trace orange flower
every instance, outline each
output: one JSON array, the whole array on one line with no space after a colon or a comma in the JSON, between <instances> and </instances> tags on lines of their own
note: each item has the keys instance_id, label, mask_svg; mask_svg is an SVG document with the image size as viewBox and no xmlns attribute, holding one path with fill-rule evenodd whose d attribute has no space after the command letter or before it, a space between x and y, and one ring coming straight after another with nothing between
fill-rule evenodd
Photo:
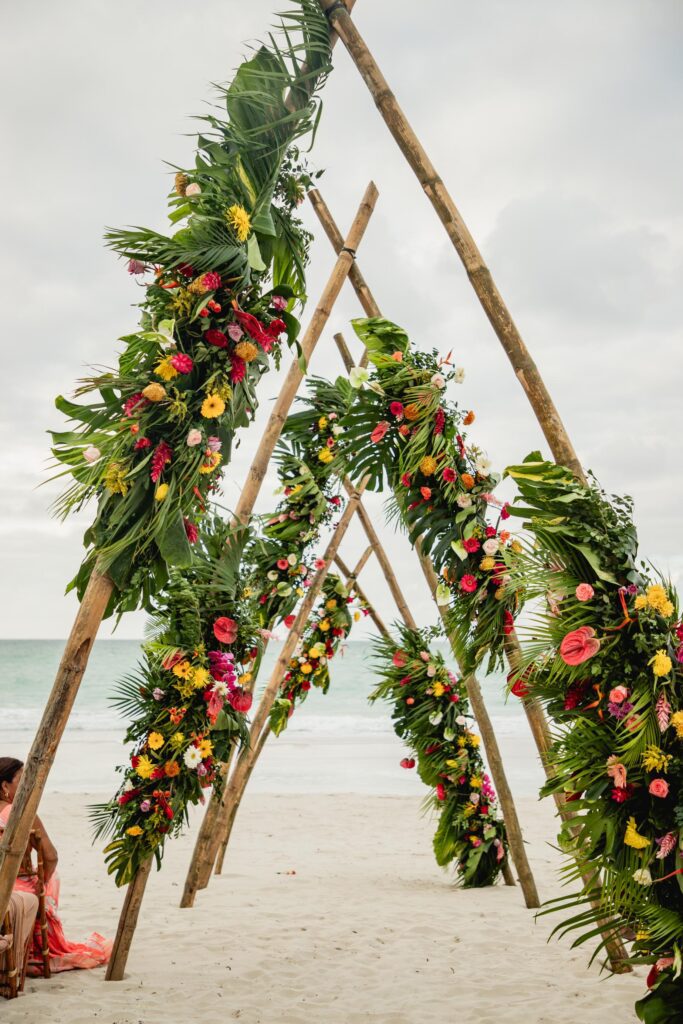
<instances>
[{"instance_id":1,"label":"orange flower","mask_svg":"<svg viewBox=\"0 0 683 1024\"><path fill-rule=\"evenodd\" d=\"M510 532L505 530L500 532L499 536L501 543L505 544L510 538Z\"/></svg>"},{"instance_id":2,"label":"orange flower","mask_svg":"<svg viewBox=\"0 0 683 1024\"><path fill-rule=\"evenodd\" d=\"M249 341L243 341L235 346L235 354L245 362L248 363L254 360L258 354L258 347Z\"/></svg>"},{"instance_id":3,"label":"orange flower","mask_svg":"<svg viewBox=\"0 0 683 1024\"><path fill-rule=\"evenodd\" d=\"M421 410L419 406L415 403L409 403L404 409L404 415L407 420L413 421L419 418L421 414Z\"/></svg>"},{"instance_id":4,"label":"orange flower","mask_svg":"<svg viewBox=\"0 0 683 1024\"><path fill-rule=\"evenodd\" d=\"M467 490L471 490L474 485L475 481L471 474L467 473L463 473L460 475L460 479L463 485Z\"/></svg>"},{"instance_id":5,"label":"orange flower","mask_svg":"<svg viewBox=\"0 0 683 1024\"><path fill-rule=\"evenodd\" d=\"M391 356L392 360L401 363L403 362L403 353L400 351L395 351Z\"/></svg>"},{"instance_id":6,"label":"orange flower","mask_svg":"<svg viewBox=\"0 0 683 1024\"><path fill-rule=\"evenodd\" d=\"M463 420L463 425L467 426L471 425L475 420L475 415L474 411L468 411Z\"/></svg>"},{"instance_id":7,"label":"orange flower","mask_svg":"<svg viewBox=\"0 0 683 1024\"><path fill-rule=\"evenodd\" d=\"M164 769L167 777L173 777L177 776L180 772L180 767L178 761L172 760L165 764Z\"/></svg>"}]
</instances>

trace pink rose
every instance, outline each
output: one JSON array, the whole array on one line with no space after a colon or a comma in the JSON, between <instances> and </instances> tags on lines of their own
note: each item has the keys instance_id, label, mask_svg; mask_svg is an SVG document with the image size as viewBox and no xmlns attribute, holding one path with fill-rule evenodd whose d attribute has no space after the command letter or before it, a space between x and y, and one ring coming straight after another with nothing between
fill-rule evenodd
<instances>
[{"instance_id":1,"label":"pink rose","mask_svg":"<svg viewBox=\"0 0 683 1024\"><path fill-rule=\"evenodd\" d=\"M289 563L286 558L282 558L277 560L277 568L283 571L289 569Z\"/></svg>"},{"instance_id":2,"label":"pink rose","mask_svg":"<svg viewBox=\"0 0 683 1024\"><path fill-rule=\"evenodd\" d=\"M609 701L613 703L620 704L628 698L629 694L629 690L625 686L621 685L612 689L609 694Z\"/></svg>"},{"instance_id":3,"label":"pink rose","mask_svg":"<svg viewBox=\"0 0 683 1024\"><path fill-rule=\"evenodd\" d=\"M287 300L283 296L277 295L273 295L271 298L271 306L277 310L281 311L285 309L287 304Z\"/></svg>"},{"instance_id":4,"label":"pink rose","mask_svg":"<svg viewBox=\"0 0 683 1024\"><path fill-rule=\"evenodd\" d=\"M589 583L581 583L576 587L575 594L577 599L582 602L591 600L594 596L594 589Z\"/></svg>"},{"instance_id":5,"label":"pink rose","mask_svg":"<svg viewBox=\"0 0 683 1024\"><path fill-rule=\"evenodd\" d=\"M591 627L585 626L568 633L563 639L560 645L560 656L567 665L576 666L588 660L596 654L600 648L600 641L596 636L595 630Z\"/></svg>"},{"instance_id":6,"label":"pink rose","mask_svg":"<svg viewBox=\"0 0 683 1024\"><path fill-rule=\"evenodd\" d=\"M188 433L186 440L186 444L191 447L199 445L202 441L202 434L199 429L193 428Z\"/></svg>"},{"instance_id":7,"label":"pink rose","mask_svg":"<svg viewBox=\"0 0 683 1024\"><path fill-rule=\"evenodd\" d=\"M649 785L648 790L651 795L658 798L666 798L669 792L669 784L663 778L655 778Z\"/></svg>"}]
</instances>

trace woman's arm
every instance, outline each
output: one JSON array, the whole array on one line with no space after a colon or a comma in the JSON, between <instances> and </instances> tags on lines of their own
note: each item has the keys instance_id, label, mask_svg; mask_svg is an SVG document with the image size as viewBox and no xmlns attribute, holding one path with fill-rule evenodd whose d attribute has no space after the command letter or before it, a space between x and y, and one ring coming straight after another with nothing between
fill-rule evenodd
<instances>
[{"instance_id":1,"label":"woman's arm","mask_svg":"<svg viewBox=\"0 0 683 1024\"><path fill-rule=\"evenodd\" d=\"M58 853L49 836L45 827L40 818L36 815L34 822L34 829L41 833L43 852L43 861L45 882L49 881L56 869L58 861Z\"/></svg>"}]
</instances>

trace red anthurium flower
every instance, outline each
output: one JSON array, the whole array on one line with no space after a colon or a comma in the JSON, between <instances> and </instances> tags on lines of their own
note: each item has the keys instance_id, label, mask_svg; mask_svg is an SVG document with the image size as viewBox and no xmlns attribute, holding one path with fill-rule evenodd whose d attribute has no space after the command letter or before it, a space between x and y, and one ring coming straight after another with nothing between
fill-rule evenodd
<instances>
[{"instance_id":1,"label":"red anthurium flower","mask_svg":"<svg viewBox=\"0 0 683 1024\"><path fill-rule=\"evenodd\" d=\"M390 424L386 421L380 421L375 427L371 433L370 438L373 443L377 443L382 440L390 428Z\"/></svg>"},{"instance_id":2,"label":"red anthurium flower","mask_svg":"<svg viewBox=\"0 0 683 1024\"><path fill-rule=\"evenodd\" d=\"M213 629L214 635L219 642L227 644L233 644L237 638L238 626L237 622L227 617L219 617L214 623Z\"/></svg>"},{"instance_id":3,"label":"red anthurium flower","mask_svg":"<svg viewBox=\"0 0 683 1024\"><path fill-rule=\"evenodd\" d=\"M583 626L567 634L561 642L559 652L562 659L567 665L576 666L588 660L596 654L600 648L600 641L596 636L595 630L588 626Z\"/></svg>"},{"instance_id":4,"label":"red anthurium flower","mask_svg":"<svg viewBox=\"0 0 683 1024\"><path fill-rule=\"evenodd\" d=\"M400 762L400 766L405 769L413 769L416 763L414 758L404 757Z\"/></svg>"},{"instance_id":5,"label":"red anthurium flower","mask_svg":"<svg viewBox=\"0 0 683 1024\"><path fill-rule=\"evenodd\" d=\"M245 690L240 687L234 690L228 697L229 702L233 709L241 713L245 713L249 711L253 702L253 697L251 693Z\"/></svg>"},{"instance_id":6,"label":"red anthurium flower","mask_svg":"<svg viewBox=\"0 0 683 1024\"><path fill-rule=\"evenodd\" d=\"M446 797L446 792L445 787L442 783L438 783L435 788L436 792L436 796L439 801L444 801Z\"/></svg>"},{"instance_id":7,"label":"red anthurium flower","mask_svg":"<svg viewBox=\"0 0 683 1024\"><path fill-rule=\"evenodd\" d=\"M283 621L286 628L291 628L296 620L296 614L290 614L285 617Z\"/></svg>"}]
</instances>

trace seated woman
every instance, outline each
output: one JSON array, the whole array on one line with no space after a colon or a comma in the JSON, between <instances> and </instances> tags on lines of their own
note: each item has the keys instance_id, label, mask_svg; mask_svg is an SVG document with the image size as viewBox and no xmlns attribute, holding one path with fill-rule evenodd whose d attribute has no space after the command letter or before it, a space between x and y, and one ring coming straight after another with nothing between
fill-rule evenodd
<instances>
[{"instance_id":1,"label":"seated woman","mask_svg":"<svg viewBox=\"0 0 683 1024\"><path fill-rule=\"evenodd\" d=\"M10 948L14 948L18 987L21 988L24 974L24 967L30 952L32 938L34 931L39 904L37 896L28 892L13 892L10 899L9 908L10 931L4 934L0 934L0 978L5 978L9 969L9 961L7 955Z\"/></svg>"},{"instance_id":2,"label":"seated woman","mask_svg":"<svg viewBox=\"0 0 683 1024\"><path fill-rule=\"evenodd\" d=\"M56 869L58 858L57 852L40 818L36 816L33 828L41 834L43 847L46 907L48 930L49 964L52 972L83 968L93 968L107 963L111 953L111 942L94 932L85 943L73 943L66 940L58 913L60 884ZM5 827L22 772L23 763L13 758L0 758L0 830ZM40 930L37 926L34 932L27 973L35 977L42 973ZM17 892L37 893L38 883L36 876L20 877L16 880L14 888Z\"/></svg>"}]
</instances>

